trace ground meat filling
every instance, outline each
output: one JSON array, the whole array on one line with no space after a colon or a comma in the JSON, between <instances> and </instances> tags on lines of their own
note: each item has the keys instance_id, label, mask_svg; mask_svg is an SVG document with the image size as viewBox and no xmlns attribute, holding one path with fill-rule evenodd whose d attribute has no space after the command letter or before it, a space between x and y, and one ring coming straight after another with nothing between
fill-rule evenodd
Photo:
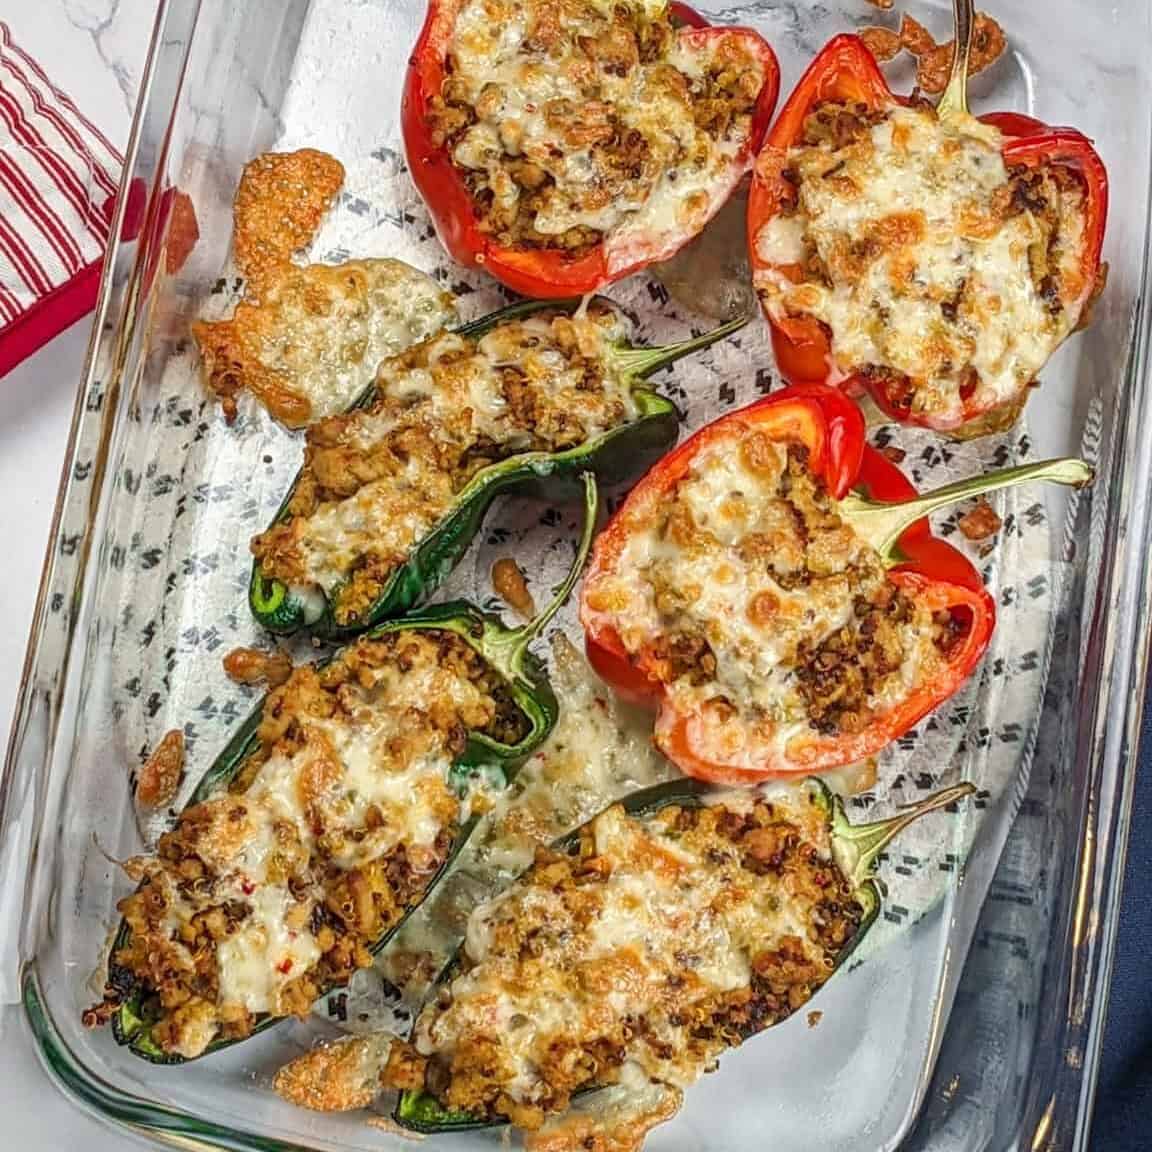
<instances>
[{"instance_id":1,"label":"ground meat filling","mask_svg":"<svg viewBox=\"0 0 1152 1152\"><path fill-rule=\"evenodd\" d=\"M753 762L766 751L864 730L937 673L967 630L962 618L920 607L889 579L877 553L842 519L822 483L809 470L806 449L753 434L736 443L720 442L703 450L693 468L657 510L650 530L633 535L617 567L585 592L587 607L605 615L638 666L667 687L680 713L701 715L720 751Z\"/></svg>"},{"instance_id":2,"label":"ground meat filling","mask_svg":"<svg viewBox=\"0 0 1152 1152\"><path fill-rule=\"evenodd\" d=\"M448 53L443 91L431 101L427 121L434 146L447 149L471 194L479 227L506 248L552 248L580 255L628 222L658 221L665 200L688 219L708 200L706 187L750 137L752 111L764 81L762 65L734 41L690 52L678 44L668 8L631 0L606 5L587 0L464 0Z\"/></svg>"},{"instance_id":3,"label":"ground meat filling","mask_svg":"<svg viewBox=\"0 0 1152 1152\"><path fill-rule=\"evenodd\" d=\"M305 1015L316 998L371 962L370 948L423 893L447 857L466 806L450 777L471 730L512 742L524 736L527 724L503 683L467 644L451 633L398 632L378 639L362 639L324 667L300 666L266 701L259 733L260 744L230 784L185 810L151 856L133 860L130 871L143 877L139 888L118 905L130 934L113 952L114 985L121 996L142 992L142 1010L162 1051L193 1058L216 1040L243 1039L265 1015Z\"/></svg>"},{"instance_id":4,"label":"ground meat filling","mask_svg":"<svg viewBox=\"0 0 1152 1152\"><path fill-rule=\"evenodd\" d=\"M327 596L338 624L348 625L364 617L421 540L443 520L466 485L487 465L530 452L556 452L573 449L637 417L629 381L612 366L610 347L625 334L617 315L593 306L581 317L549 312L501 325L477 339L446 332L380 365L375 396L366 406L318 423L308 431L303 472L288 505L288 517L253 539L252 549L265 577L304 589L319 587Z\"/></svg>"},{"instance_id":5,"label":"ground meat filling","mask_svg":"<svg viewBox=\"0 0 1152 1152\"><path fill-rule=\"evenodd\" d=\"M540 851L532 868L511 889L472 913L460 971L421 1014L405 1057L396 1061L404 1086L421 1085L447 1109L538 1128L550 1114L563 1113L580 1090L618 1082L626 1073L683 1089L714 1065L721 1053L804 1007L830 975L861 924L863 908L830 857L826 825L797 814L790 804L728 794L707 807L670 807L642 820L612 808L583 829L570 852Z\"/></svg>"},{"instance_id":6,"label":"ground meat filling","mask_svg":"<svg viewBox=\"0 0 1152 1152\"><path fill-rule=\"evenodd\" d=\"M939 121L929 104L878 111L859 104L832 102L817 105L807 117L800 140L788 151L782 176L789 193L782 211L762 228L755 244L765 267L757 273L757 288L771 316L816 319L828 336L839 369L871 378L899 411L958 422L962 406L976 399L982 407L1018 404L1054 350L1079 323L1094 287L1083 276L1085 191L1081 177L1065 166L1004 165L998 131L984 127L963 130Z\"/></svg>"},{"instance_id":7,"label":"ground meat filling","mask_svg":"<svg viewBox=\"0 0 1152 1152\"><path fill-rule=\"evenodd\" d=\"M823 735L855 734L865 727L873 714L869 703L883 692L887 679L900 671L906 655L902 628L915 625L914 603L896 587L880 587L872 598L861 596L854 600L852 622L817 645L801 643L796 673L798 690L813 728ZM950 612L939 612L932 615L932 642L945 658L964 635L963 623Z\"/></svg>"}]
</instances>

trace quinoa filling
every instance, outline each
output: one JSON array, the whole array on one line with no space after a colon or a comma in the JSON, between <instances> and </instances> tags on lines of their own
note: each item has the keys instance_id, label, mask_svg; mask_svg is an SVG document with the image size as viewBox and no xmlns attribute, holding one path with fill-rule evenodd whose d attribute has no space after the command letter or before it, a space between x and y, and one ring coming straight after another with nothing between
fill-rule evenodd
<instances>
[{"instance_id":1,"label":"quinoa filling","mask_svg":"<svg viewBox=\"0 0 1152 1152\"><path fill-rule=\"evenodd\" d=\"M456 787L451 772L472 730L512 744L524 736L527 723L504 684L471 647L450 632L400 632L360 640L323 667L301 666L265 701L257 747L230 782L181 814L174 828L160 838L155 855L134 859L128 870L142 881L118 906L129 932L112 957L113 984L122 996L142 993L141 1011L160 1050L193 1059L215 1041L244 1039L265 1016L305 1015L317 997L371 962L371 949L422 896L444 863L473 798Z\"/></svg>"},{"instance_id":2,"label":"quinoa filling","mask_svg":"<svg viewBox=\"0 0 1152 1152\"><path fill-rule=\"evenodd\" d=\"M433 145L446 149L470 192L479 226L505 248L552 248L578 255L616 235L632 231L699 230L713 209L711 189L750 140L753 109L765 79L763 65L733 37L705 46L686 46L678 38L667 4L628 0L607 4L586 0L464 0L446 58L446 80L427 112Z\"/></svg>"},{"instance_id":3,"label":"quinoa filling","mask_svg":"<svg viewBox=\"0 0 1152 1152\"><path fill-rule=\"evenodd\" d=\"M592 305L584 316L546 312L500 325L477 339L449 332L435 337L381 364L373 398L366 406L318 423L308 430L304 465L284 518L251 541L263 575L293 588L322 590L338 623L345 626L365 617L418 545L449 514L461 492L480 471L494 463L531 452L553 453L575 448L637 418L630 380L613 366L609 348L624 337L624 325L613 312Z\"/></svg>"},{"instance_id":4,"label":"quinoa filling","mask_svg":"<svg viewBox=\"0 0 1152 1152\"><path fill-rule=\"evenodd\" d=\"M757 255L768 267L757 272L757 289L770 315L781 321L799 317L815 319L826 331L839 371L872 377L898 410L956 423L966 405L1018 405L1053 352L1080 322L1095 286L1085 280L1085 190L1081 178L1065 166L1004 163L1001 133L974 120L959 126L940 120L929 104L877 111L859 105L831 102L817 105L808 116L801 139L788 151L783 176L789 195L783 210L766 223L756 238Z\"/></svg>"},{"instance_id":5,"label":"quinoa filling","mask_svg":"<svg viewBox=\"0 0 1152 1152\"><path fill-rule=\"evenodd\" d=\"M587 606L605 617L640 668L667 687L680 713L698 715L725 757L745 758L751 767L768 751L793 748L814 738L854 734L870 726L922 684L930 683L963 633L963 623L948 612L934 612L918 604L889 579L878 553L841 518L822 483L809 471L805 449L756 434L706 447L672 494L659 505L649 530L632 533L618 563L585 593Z\"/></svg>"},{"instance_id":6,"label":"quinoa filling","mask_svg":"<svg viewBox=\"0 0 1152 1152\"><path fill-rule=\"evenodd\" d=\"M713 1067L720 1054L801 1009L827 980L862 925L863 908L831 857L827 827L809 792L806 812L792 802L729 793L702 807L673 806L639 819L614 806L581 829L570 851L540 850L532 868L507 891L472 912L458 971L417 1019L411 1045L395 1046L383 1079L394 1086L430 1092L445 1109L534 1129L569 1108L574 1093L637 1078L682 1089Z\"/></svg>"}]
</instances>

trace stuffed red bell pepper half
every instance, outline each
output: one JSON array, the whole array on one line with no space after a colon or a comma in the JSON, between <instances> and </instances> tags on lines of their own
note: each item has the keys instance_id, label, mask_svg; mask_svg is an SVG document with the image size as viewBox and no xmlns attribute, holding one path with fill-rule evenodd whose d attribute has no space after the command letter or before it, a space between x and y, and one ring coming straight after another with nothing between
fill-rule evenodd
<instances>
[{"instance_id":1,"label":"stuffed red bell pepper half","mask_svg":"<svg viewBox=\"0 0 1152 1152\"><path fill-rule=\"evenodd\" d=\"M601 676L629 699L657 704L656 743L670 759L691 776L726 783L846 766L879 752L958 690L989 645L995 621L995 606L973 565L957 550L932 534L925 514L959 499L1035 479L1080 485L1091 480L1091 469L1078 459L1033 463L964 481L921 497L893 463L865 443L865 419L856 404L835 387L814 385L788 388L699 430L647 473L597 540L580 604L589 659Z\"/></svg>"},{"instance_id":2,"label":"stuffed red bell pepper half","mask_svg":"<svg viewBox=\"0 0 1152 1152\"><path fill-rule=\"evenodd\" d=\"M1104 282L1101 254L1108 200L1107 173L1090 140L1074 129L1052 128L1020 114L968 115L961 73L938 105L893 95L867 46L855 35L832 39L811 65L777 119L758 158L749 201L749 244L756 288L768 320L780 371L788 382L828 381L871 396L889 418L968 437L1010 426L1049 358L1073 331L1087 321L1089 306Z\"/></svg>"},{"instance_id":3,"label":"stuffed red bell pepper half","mask_svg":"<svg viewBox=\"0 0 1152 1152\"><path fill-rule=\"evenodd\" d=\"M699 233L749 170L775 108L779 72L774 52L757 32L739 27L711 27L690 8L657 0L430 0L426 21L411 58L403 98L402 125L409 168L446 250L461 264L482 267L515 291L537 298L569 297L590 292L669 256Z\"/></svg>"}]
</instances>

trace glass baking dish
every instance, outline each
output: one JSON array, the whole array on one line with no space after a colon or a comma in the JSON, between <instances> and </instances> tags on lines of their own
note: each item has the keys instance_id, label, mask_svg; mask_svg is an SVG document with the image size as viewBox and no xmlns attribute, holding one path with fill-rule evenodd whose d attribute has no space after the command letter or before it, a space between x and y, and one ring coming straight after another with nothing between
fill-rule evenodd
<instances>
[{"instance_id":1,"label":"glass baking dish","mask_svg":"<svg viewBox=\"0 0 1152 1152\"><path fill-rule=\"evenodd\" d=\"M187 325L225 285L233 193L244 162L271 147L320 146L345 161L350 179L319 256L398 255L439 274L473 317L501 300L490 283L447 265L403 171L397 122L403 67L423 14L422 0L161 0L128 158L120 214L143 217L110 252L86 374L80 389L3 786L0 986L6 1001L21 1001L43 1064L70 1097L107 1119L180 1147L329 1149L399 1147L400 1137L360 1115L328 1116L296 1111L269 1090L276 1067L334 1029L322 1019L283 1025L222 1055L176 1069L149 1066L80 1024L81 1010L99 994L103 948L127 883L114 866L157 832L136 821L130 769L173 724L185 724L192 779L251 705L251 695L224 679L219 656L256 633L244 606L247 537L268 518L299 455L298 443L256 416L229 430L196 381ZM796 1018L749 1043L689 1094L684 1113L649 1139L652 1149L751 1150L856 1150L1082 1149L1086 1146L1116 920L1146 660L1152 405L1149 389L1146 249L1150 191L1152 13L1141 0L1100 7L1071 1L998 0L993 11L1010 36L1011 54L972 86L977 111L1010 108L1079 127L1094 138L1111 174L1110 281L1092 326L1057 354L1022 426L1004 438L944 450L928 436L898 436L918 481L1019 456L1082 453L1098 467L1095 487L1075 498L1007 496L1000 550L985 565L1002 610L997 644L971 690L889 759L882 794L855 799L857 809L904 800L928 784L968 776L982 785L972 811L890 852L883 871L892 893L881 938L819 997L820 1027ZM706 15L761 28L781 57L784 93L831 34L887 18L865 1L706 3ZM695 423L774 386L763 334L754 331L669 384ZM490 520L516 526L546 576L555 540L571 534L575 519L517 500L501 505ZM681 331L692 319L644 276L613 291L649 335ZM463 565L453 588L482 596L492 540ZM189 234L177 189L194 208L199 237L186 263L166 258ZM947 6L914 2L906 9L947 39ZM451 1147L495 1146L498 1134L446 1138Z\"/></svg>"}]
</instances>

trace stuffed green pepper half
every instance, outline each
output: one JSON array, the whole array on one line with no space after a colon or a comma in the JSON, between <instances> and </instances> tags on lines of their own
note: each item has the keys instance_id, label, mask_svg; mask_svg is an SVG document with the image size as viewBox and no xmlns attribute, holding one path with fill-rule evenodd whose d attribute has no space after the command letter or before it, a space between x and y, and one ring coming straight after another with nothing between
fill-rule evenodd
<instances>
[{"instance_id":1,"label":"stuffed green pepper half","mask_svg":"<svg viewBox=\"0 0 1152 1152\"><path fill-rule=\"evenodd\" d=\"M847 958L877 918L883 894L873 874L878 854L907 823L975 791L965 783L943 791L881 823L850 826L839 799L813 778L796 785L764 785L747 791L711 791L701 783L683 779L639 792L603 812L538 858L516 883L472 913L463 947L422 1008L408 1045L394 1045L382 1078L402 1091L395 1117L406 1128L429 1133L508 1122L528 1130L554 1124L570 1110L574 1096L610 1085L661 1086L676 1095L713 1067L721 1053L801 1010Z\"/></svg>"},{"instance_id":2,"label":"stuffed green pepper half","mask_svg":"<svg viewBox=\"0 0 1152 1152\"><path fill-rule=\"evenodd\" d=\"M365 966L430 890L466 839L476 819L553 728L559 708L541 664L527 649L571 592L590 547L597 507L596 482L586 473L586 525L573 567L549 606L529 624L513 630L466 602L447 603L373 629L322 663L297 666L284 684L270 692L214 764L154 853L129 861L128 871L140 884L117 906L123 918L112 948L105 1002L85 1015L91 1025L111 1021L116 1039L152 1062L178 1063L227 1046L284 1017L306 1015L315 1000Z\"/></svg>"},{"instance_id":3,"label":"stuffed green pepper half","mask_svg":"<svg viewBox=\"0 0 1152 1152\"><path fill-rule=\"evenodd\" d=\"M522 302L451 333L442 333L382 363L375 383L351 411L320 422L308 430L304 465L272 525L254 539L250 605L259 622L275 633L305 630L322 637L349 636L405 612L432 593L466 552L495 496L513 489L564 498L580 473L591 469L606 484L638 475L676 441L679 416L674 405L643 384L651 373L737 329L743 320L673 346L651 349L630 347L624 318L605 300L587 302Z\"/></svg>"}]
</instances>

